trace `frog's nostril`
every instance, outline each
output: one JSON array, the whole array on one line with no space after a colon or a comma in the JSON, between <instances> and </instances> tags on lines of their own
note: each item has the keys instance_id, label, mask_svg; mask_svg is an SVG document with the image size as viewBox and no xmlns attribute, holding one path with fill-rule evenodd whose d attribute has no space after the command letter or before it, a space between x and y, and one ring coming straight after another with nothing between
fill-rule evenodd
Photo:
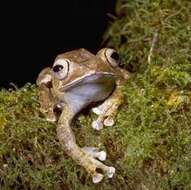
<instances>
[{"instance_id":1,"label":"frog's nostril","mask_svg":"<svg viewBox=\"0 0 191 190\"><path fill-rule=\"evenodd\" d=\"M61 65L57 65L53 67L53 71L56 72L58 72L62 70L63 68L63 66Z\"/></svg>"}]
</instances>

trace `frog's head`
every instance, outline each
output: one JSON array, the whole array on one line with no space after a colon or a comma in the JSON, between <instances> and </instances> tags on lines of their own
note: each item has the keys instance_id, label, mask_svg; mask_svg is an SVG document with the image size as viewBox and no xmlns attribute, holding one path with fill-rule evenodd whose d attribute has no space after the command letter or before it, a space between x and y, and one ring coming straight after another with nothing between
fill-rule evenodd
<instances>
[{"instance_id":1,"label":"frog's head","mask_svg":"<svg viewBox=\"0 0 191 190\"><path fill-rule=\"evenodd\" d=\"M105 49L100 50L97 55L95 55L84 49L80 49L68 52L62 54L57 56L54 63L52 68L53 82L53 87L60 97L63 97L64 100L67 101L66 99L70 99L70 102L74 103L75 99L79 104L80 100L87 103L89 102L98 101L105 99L112 92L116 85L116 80L120 77L124 78L122 73L119 67L119 57L116 51L111 49Z\"/></svg>"},{"instance_id":2,"label":"frog's head","mask_svg":"<svg viewBox=\"0 0 191 190\"><path fill-rule=\"evenodd\" d=\"M62 87L66 87L75 85L77 84L86 78L91 78L91 76L95 78L95 76L108 76L112 78L115 78L116 76L120 77L127 78L126 73L124 76L124 72L122 72L119 55L118 54L114 49L106 48L104 48L97 53L97 55L95 55L84 49L80 49L64 53L57 56L53 65L52 70L52 71L54 78L62 83Z\"/></svg>"}]
</instances>

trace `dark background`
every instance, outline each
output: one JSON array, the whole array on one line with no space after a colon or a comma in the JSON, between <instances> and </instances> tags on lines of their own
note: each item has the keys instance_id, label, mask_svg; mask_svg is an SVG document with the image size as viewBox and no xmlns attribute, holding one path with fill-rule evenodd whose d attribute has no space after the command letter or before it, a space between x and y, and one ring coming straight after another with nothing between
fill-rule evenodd
<instances>
[{"instance_id":1,"label":"dark background","mask_svg":"<svg viewBox=\"0 0 191 190\"><path fill-rule=\"evenodd\" d=\"M108 13L114 14L115 0L74 0L66 1L61 1L44 2L27 1L18 3L13 1L1 6L2 11L1 20L1 30L0 40L1 52L0 87L9 87L9 83L12 82L20 87L27 82L35 83L36 78L41 69L47 66L51 66L57 54L77 48L84 47L94 53L99 49L102 41L102 36L108 25L109 18Z\"/></svg>"}]
</instances>

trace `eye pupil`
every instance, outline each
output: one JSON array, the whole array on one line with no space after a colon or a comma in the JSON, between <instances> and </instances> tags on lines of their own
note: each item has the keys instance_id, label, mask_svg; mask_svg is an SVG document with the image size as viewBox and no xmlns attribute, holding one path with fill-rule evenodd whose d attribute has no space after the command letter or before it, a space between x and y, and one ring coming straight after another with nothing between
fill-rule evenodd
<instances>
[{"instance_id":1,"label":"eye pupil","mask_svg":"<svg viewBox=\"0 0 191 190\"><path fill-rule=\"evenodd\" d=\"M117 52L113 52L111 55L111 59L112 58L118 61L119 59L119 54Z\"/></svg>"},{"instance_id":2,"label":"eye pupil","mask_svg":"<svg viewBox=\"0 0 191 190\"><path fill-rule=\"evenodd\" d=\"M63 68L63 66L61 65L57 65L53 67L53 71L56 72L58 72L62 70Z\"/></svg>"}]
</instances>

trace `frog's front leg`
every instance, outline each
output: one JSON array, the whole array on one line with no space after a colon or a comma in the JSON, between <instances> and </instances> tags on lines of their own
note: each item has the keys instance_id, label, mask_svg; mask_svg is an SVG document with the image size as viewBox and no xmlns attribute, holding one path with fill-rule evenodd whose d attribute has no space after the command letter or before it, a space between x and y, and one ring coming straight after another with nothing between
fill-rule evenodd
<instances>
[{"instance_id":1,"label":"frog's front leg","mask_svg":"<svg viewBox=\"0 0 191 190\"><path fill-rule=\"evenodd\" d=\"M66 104L63 108L63 110L57 124L57 135L60 142L63 148L68 155L75 161L80 165L83 166L92 177L93 182L96 183L100 182L103 178L104 177L104 173L110 178L112 177L115 172L115 168L111 167L109 167L105 165L93 157L92 154L88 153L77 145L76 142L74 135L71 128L71 123L74 116L75 115L68 105ZM103 172L103 174L98 172L97 169L101 169Z\"/></svg>"},{"instance_id":2,"label":"frog's front leg","mask_svg":"<svg viewBox=\"0 0 191 190\"><path fill-rule=\"evenodd\" d=\"M93 112L98 115L98 118L94 121L92 123L92 128L96 129L97 130L101 130L105 124L105 126L113 126L115 122L115 117L116 117L119 106L123 103L124 96L122 92L122 85L117 85L116 88L110 97L107 99L100 105L99 106L92 109Z\"/></svg>"},{"instance_id":3,"label":"frog's front leg","mask_svg":"<svg viewBox=\"0 0 191 190\"><path fill-rule=\"evenodd\" d=\"M56 121L56 117L53 110L55 103L54 98L51 92L52 85L52 81L51 70L48 66L47 68L43 69L38 76L36 83L37 85L37 92L39 97L40 107L40 111L45 115L47 120L51 122L55 122Z\"/></svg>"}]
</instances>

